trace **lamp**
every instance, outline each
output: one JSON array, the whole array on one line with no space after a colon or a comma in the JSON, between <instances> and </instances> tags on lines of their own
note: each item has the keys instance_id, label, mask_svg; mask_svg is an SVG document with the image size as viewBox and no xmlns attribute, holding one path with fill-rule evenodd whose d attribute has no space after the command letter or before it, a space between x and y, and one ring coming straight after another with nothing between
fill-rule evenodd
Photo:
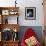
<instances>
[{"instance_id":1,"label":"lamp","mask_svg":"<svg viewBox=\"0 0 46 46\"><path fill-rule=\"evenodd\" d=\"M15 8L17 3L16 1L18 0L15 0Z\"/></svg>"}]
</instances>

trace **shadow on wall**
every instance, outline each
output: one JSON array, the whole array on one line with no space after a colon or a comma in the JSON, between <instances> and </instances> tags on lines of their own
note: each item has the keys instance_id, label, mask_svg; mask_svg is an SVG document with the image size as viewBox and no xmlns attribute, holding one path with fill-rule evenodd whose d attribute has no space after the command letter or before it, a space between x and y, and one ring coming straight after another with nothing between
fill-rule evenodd
<instances>
[{"instance_id":1,"label":"shadow on wall","mask_svg":"<svg viewBox=\"0 0 46 46\"><path fill-rule=\"evenodd\" d=\"M41 35L43 35L42 31L43 33L42 26L21 26L20 28L19 37L20 43L22 39L26 30L29 28L31 28L35 31L40 42L43 43L43 36Z\"/></svg>"}]
</instances>

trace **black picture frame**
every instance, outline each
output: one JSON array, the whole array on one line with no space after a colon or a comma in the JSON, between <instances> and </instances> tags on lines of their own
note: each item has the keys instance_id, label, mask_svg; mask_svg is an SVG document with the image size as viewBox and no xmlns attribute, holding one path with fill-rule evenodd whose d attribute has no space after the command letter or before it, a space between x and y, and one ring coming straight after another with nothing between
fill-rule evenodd
<instances>
[{"instance_id":1,"label":"black picture frame","mask_svg":"<svg viewBox=\"0 0 46 46\"><path fill-rule=\"evenodd\" d=\"M35 20L36 18L36 7L25 7L25 19L28 20Z\"/></svg>"}]
</instances>

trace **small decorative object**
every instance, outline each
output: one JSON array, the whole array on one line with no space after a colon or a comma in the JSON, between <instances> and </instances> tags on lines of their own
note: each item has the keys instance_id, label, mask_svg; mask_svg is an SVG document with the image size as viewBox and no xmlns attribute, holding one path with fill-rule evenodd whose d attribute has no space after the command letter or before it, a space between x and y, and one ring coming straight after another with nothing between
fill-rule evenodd
<instances>
[{"instance_id":1,"label":"small decorative object","mask_svg":"<svg viewBox=\"0 0 46 46\"><path fill-rule=\"evenodd\" d=\"M34 7L26 7L25 10L25 19L28 20L35 20L36 18L36 8Z\"/></svg>"},{"instance_id":2,"label":"small decorative object","mask_svg":"<svg viewBox=\"0 0 46 46\"><path fill-rule=\"evenodd\" d=\"M9 18L5 19L5 24L8 24L8 19Z\"/></svg>"},{"instance_id":3,"label":"small decorative object","mask_svg":"<svg viewBox=\"0 0 46 46\"><path fill-rule=\"evenodd\" d=\"M8 16L3 16L2 21L3 24L8 24Z\"/></svg>"},{"instance_id":4,"label":"small decorative object","mask_svg":"<svg viewBox=\"0 0 46 46\"><path fill-rule=\"evenodd\" d=\"M10 15L16 15L17 13L18 12L14 10L10 10Z\"/></svg>"},{"instance_id":5,"label":"small decorative object","mask_svg":"<svg viewBox=\"0 0 46 46\"><path fill-rule=\"evenodd\" d=\"M14 35L13 39L14 37L14 41L17 40L18 40L18 33L16 29L12 30L15 32Z\"/></svg>"},{"instance_id":6,"label":"small decorative object","mask_svg":"<svg viewBox=\"0 0 46 46\"><path fill-rule=\"evenodd\" d=\"M11 10L10 15L14 15L14 11L13 13Z\"/></svg>"},{"instance_id":7,"label":"small decorative object","mask_svg":"<svg viewBox=\"0 0 46 46\"><path fill-rule=\"evenodd\" d=\"M18 0L15 0L15 8L17 3L16 1Z\"/></svg>"},{"instance_id":8,"label":"small decorative object","mask_svg":"<svg viewBox=\"0 0 46 46\"><path fill-rule=\"evenodd\" d=\"M2 15L9 15L9 10L2 10Z\"/></svg>"},{"instance_id":9,"label":"small decorative object","mask_svg":"<svg viewBox=\"0 0 46 46\"><path fill-rule=\"evenodd\" d=\"M15 30L14 28L14 32L17 32L16 28Z\"/></svg>"},{"instance_id":10,"label":"small decorative object","mask_svg":"<svg viewBox=\"0 0 46 46\"><path fill-rule=\"evenodd\" d=\"M18 32L14 32L13 39L13 41L18 40Z\"/></svg>"},{"instance_id":11,"label":"small decorative object","mask_svg":"<svg viewBox=\"0 0 46 46\"><path fill-rule=\"evenodd\" d=\"M2 33L3 33L2 36L2 40L7 41L12 39L12 30L9 28L5 28Z\"/></svg>"}]
</instances>

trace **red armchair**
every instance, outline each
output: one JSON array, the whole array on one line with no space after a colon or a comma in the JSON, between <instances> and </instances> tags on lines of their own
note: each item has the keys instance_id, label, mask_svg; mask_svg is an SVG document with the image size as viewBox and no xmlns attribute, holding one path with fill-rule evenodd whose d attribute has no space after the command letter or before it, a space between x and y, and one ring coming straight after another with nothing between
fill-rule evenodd
<instances>
[{"instance_id":1,"label":"red armchair","mask_svg":"<svg viewBox=\"0 0 46 46\"><path fill-rule=\"evenodd\" d=\"M37 43L33 46L41 46L40 42L38 41L36 37L37 37L36 33L30 28L28 29L27 29L23 38L22 39L21 45L23 46L27 46L28 41L27 44L25 41L26 39L30 40L28 39L33 37L32 36L35 38L36 38ZM31 46L30 44L29 46Z\"/></svg>"}]
</instances>

